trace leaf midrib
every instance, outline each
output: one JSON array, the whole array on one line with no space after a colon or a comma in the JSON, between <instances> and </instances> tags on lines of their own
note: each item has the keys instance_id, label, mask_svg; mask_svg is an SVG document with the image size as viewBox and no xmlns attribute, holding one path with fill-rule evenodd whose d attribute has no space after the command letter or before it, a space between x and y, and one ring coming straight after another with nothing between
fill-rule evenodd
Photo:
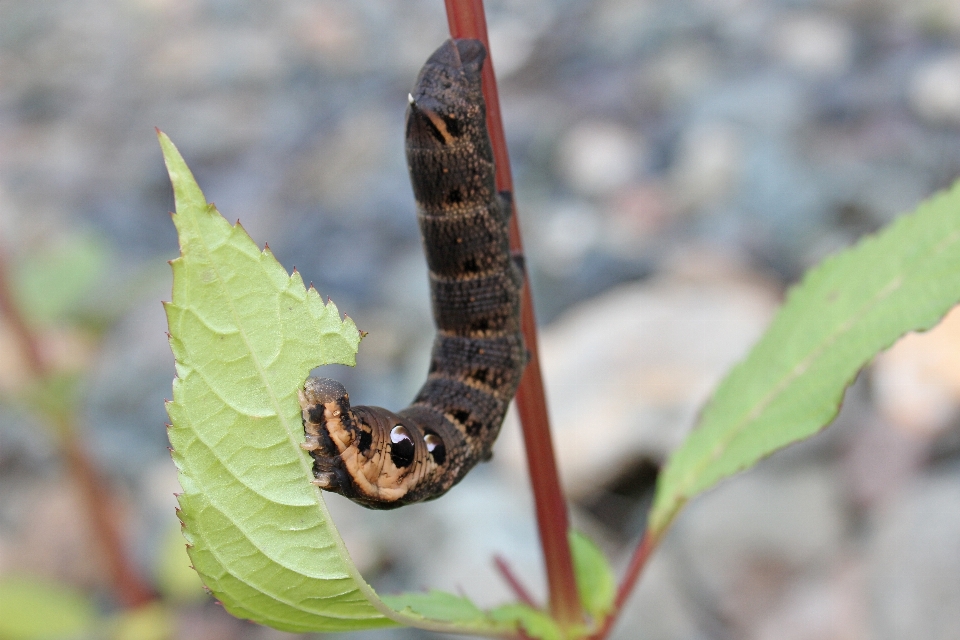
<instances>
[{"instance_id":1,"label":"leaf midrib","mask_svg":"<svg viewBox=\"0 0 960 640\"><path fill-rule=\"evenodd\" d=\"M190 218L197 237L201 239L205 259L216 275L217 281L228 302L228 307L245 347L249 353L254 364L278 419L286 432L290 445L299 453L298 443L289 424L287 417L283 414L280 400L268 378L265 369L248 336L247 328L242 323L233 298L228 294L229 290L216 260L213 259L212 250L208 245L207 240L196 217ZM297 455L298 461L307 478L311 471L306 465L303 455ZM209 215L219 215L211 204L207 204L202 210ZM234 234L235 228L227 223L230 227L230 235ZM229 402L223 401L229 406Z\"/></svg>"}]
</instances>

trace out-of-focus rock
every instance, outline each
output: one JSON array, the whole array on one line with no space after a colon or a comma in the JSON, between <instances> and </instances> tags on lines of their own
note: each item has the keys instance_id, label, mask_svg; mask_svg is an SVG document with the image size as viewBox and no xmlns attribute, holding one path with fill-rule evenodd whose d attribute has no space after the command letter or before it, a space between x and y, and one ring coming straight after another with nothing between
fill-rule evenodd
<instances>
[{"instance_id":1,"label":"out-of-focus rock","mask_svg":"<svg viewBox=\"0 0 960 640\"><path fill-rule=\"evenodd\" d=\"M579 124L565 134L558 149L558 162L563 175L570 186L579 192L588 195L603 194L627 183L635 177L644 160L644 144L635 130L613 122L587 121Z\"/></svg>"},{"instance_id":2,"label":"out-of-focus rock","mask_svg":"<svg viewBox=\"0 0 960 640\"><path fill-rule=\"evenodd\" d=\"M873 637L879 640L899 640L905 638L923 638L927 640L952 640L957 638L960 622L960 545L960 471L954 466L919 479L905 489L900 500L879 515L869 546L869 590Z\"/></svg>"},{"instance_id":3,"label":"out-of-focus rock","mask_svg":"<svg viewBox=\"0 0 960 640\"><path fill-rule=\"evenodd\" d=\"M527 487L519 487L507 477L495 474L494 468L469 477L453 490L449 500L424 504L422 510L430 513L426 520L437 522L442 535L425 535L419 540L407 539L407 548L417 552L418 561L411 567L421 585L439 588L455 593L465 593L479 606L488 607L517 599L495 568L492 559L498 554L503 557L536 599L545 602L545 584L532 497ZM418 514L409 513L404 531L417 531Z\"/></svg>"},{"instance_id":4,"label":"out-of-focus rock","mask_svg":"<svg viewBox=\"0 0 960 640\"><path fill-rule=\"evenodd\" d=\"M741 638L754 640L834 638L864 640L863 590L858 564L843 547L846 523L836 475L823 466L798 466L784 458L773 458L751 472L732 478L692 502L674 525L651 560L613 637L626 639Z\"/></svg>"},{"instance_id":5,"label":"out-of-focus rock","mask_svg":"<svg viewBox=\"0 0 960 640\"><path fill-rule=\"evenodd\" d=\"M852 62L854 39L851 29L836 16L825 14L805 14L784 17L769 33L770 46L775 55L792 67L804 73L814 76L836 76L846 71Z\"/></svg>"},{"instance_id":6,"label":"out-of-focus rock","mask_svg":"<svg viewBox=\"0 0 960 640\"><path fill-rule=\"evenodd\" d=\"M543 572L531 495L526 488L488 465L473 471L442 500L412 505L393 511L370 511L336 496L325 497L328 507L353 559L378 590L384 593L435 588L454 593L464 593L480 607L490 607L516 599L493 564L494 555L501 555L537 598L544 598Z\"/></svg>"},{"instance_id":7,"label":"out-of-focus rock","mask_svg":"<svg viewBox=\"0 0 960 640\"><path fill-rule=\"evenodd\" d=\"M490 49L496 54L495 67L498 79L503 79L510 76L525 64L534 50L536 32L532 29L522 20L516 17L502 19L490 25L489 31Z\"/></svg>"},{"instance_id":8,"label":"out-of-focus rock","mask_svg":"<svg viewBox=\"0 0 960 640\"><path fill-rule=\"evenodd\" d=\"M649 63L649 86L656 92L663 104L670 106L679 104L695 95L707 86L712 74L716 72L716 52L711 49L708 43L685 41L670 47L658 57Z\"/></svg>"},{"instance_id":9,"label":"out-of-focus rock","mask_svg":"<svg viewBox=\"0 0 960 640\"><path fill-rule=\"evenodd\" d=\"M548 272L557 276L569 275L577 269L588 252L595 248L601 237L602 229L602 222L595 208L587 202L568 201L551 208L551 213L542 220L540 232L534 242L542 258L539 264Z\"/></svg>"},{"instance_id":10,"label":"out-of-focus rock","mask_svg":"<svg viewBox=\"0 0 960 640\"><path fill-rule=\"evenodd\" d=\"M359 6L328 0L316 2L289 2L277 6L283 17L278 32L291 34L297 43L315 64L322 65L326 71L344 75L368 70L373 63L371 56L365 55L363 49L371 36L367 31L371 25L364 20L363 11Z\"/></svg>"},{"instance_id":11,"label":"out-of-focus rock","mask_svg":"<svg viewBox=\"0 0 960 640\"><path fill-rule=\"evenodd\" d=\"M647 180L627 185L614 193L608 204L601 212L604 222L601 239L604 248L614 254L629 258L635 256L651 245L675 218L675 208L669 200L669 193L663 180Z\"/></svg>"},{"instance_id":12,"label":"out-of-focus rock","mask_svg":"<svg viewBox=\"0 0 960 640\"><path fill-rule=\"evenodd\" d=\"M915 437L926 438L933 437L949 426L960 413L960 339L960 309L954 309L936 327L924 333L910 333L875 359L872 380L877 408L894 426Z\"/></svg>"},{"instance_id":13,"label":"out-of-focus rock","mask_svg":"<svg viewBox=\"0 0 960 640\"><path fill-rule=\"evenodd\" d=\"M868 509L883 505L890 497L896 495L902 487L922 466L930 444L928 439L904 431L881 417L874 416L853 433L842 458L843 485L847 498L856 509Z\"/></svg>"},{"instance_id":14,"label":"out-of-focus rock","mask_svg":"<svg viewBox=\"0 0 960 640\"><path fill-rule=\"evenodd\" d=\"M917 0L910 2L900 2L896 0L885 0L877 5L890 12L897 22L910 24L918 30L928 34L941 37L945 34L953 34L960 33L960 4L953 0Z\"/></svg>"},{"instance_id":15,"label":"out-of-focus rock","mask_svg":"<svg viewBox=\"0 0 960 640\"><path fill-rule=\"evenodd\" d=\"M774 289L757 276L737 271L705 256L686 258L688 273L676 271L650 281L618 287L574 309L544 330L541 342L541 359L557 453L565 487L573 497L583 496L615 477L624 466L643 456L660 460L681 441L710 392L733 364L744 357L769 320L778 300ZM524 466L522 449L516 429L507 429L494 459L503 461L520 473Z\"/></svg>"},{"instance_id":16,"label":"out-of-focus rock","mask_svg":"<svg viewBox=\"0 0 960 640\"><path fill-rule=\"evenodd\" d=\"M863 584L862 568L857 561L845 561L838 564L833 571L816 579L803 580L790 586L780 604L768 612L749 636L753 640L821 640L827 638L838 640L866 640L870 638Z\"/></svg>"},{"instance_id":17,"label":"out-of-focus rock","mask_svg":"<svg viewBox=\"0 0 960 640\"><path fill-rule=\"evenodd\" d=\"M918 115L932 124L960 125L960 54L955 53L926 63L916 70L911 81L909 96L911 105Z\"/></svg>"},{"instance_id":18,"label":"out-of-focus rock","mask_svg":"<svg viewBox=\"0 0 960 640\"><path fill-rule=\"evenodd\" d=\"M671 175L674 197L681 208L698 208L714 204L730 195L735 188L743 168L744 154L742 137L736 126L722 122L711 122L694 126L684 132L680 142L675 162L671 170Z\"/></svg>"},{"instance_id":19,"label":"out-of-focus rock","mask_svg":"<svg viewBox=\"0 0 960 640\"><path fill-rule=\"evenodd\" d=\"M610 636L611 640L674 640L709 637L701 631L696 609L691 606L682 589L680 577L684 570L673 557L661 551L653 555L644 570L644 575L626 604L621 617Z\"/></svg>"},{"instance_id":20,"label":"out-of-focus rock","mask_svg":"<svg viewBox=\"0 0 960 640\"><path fill-rule=\"evenodd\" d=\"M738 637L749 637L758 631L762 621L785 604L791 589L802 580L823 581L832 574L841 558L846 524L837 478L828 467L779 465L774 459L746 474L735 477L695 500L678 519L673 534L677 537L672 552L684 562L683 587L692 604L713 612Z\"/></svg>"}]
</instances>

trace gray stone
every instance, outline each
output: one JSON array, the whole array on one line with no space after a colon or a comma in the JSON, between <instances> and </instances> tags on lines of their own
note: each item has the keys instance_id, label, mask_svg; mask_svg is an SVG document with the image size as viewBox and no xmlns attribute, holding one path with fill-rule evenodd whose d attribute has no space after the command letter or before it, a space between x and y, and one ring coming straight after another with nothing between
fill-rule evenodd
<instances>
[{"instance_id":1,"label":"gray stone","mask_svg":"<svg viewBox=\"0 0 960 640\"><path fill-rule=\"evenodd\" d=\"M682 440L711 391L731 366L744 356L765 327L777 303L774 291L758 277L738 271L703 253L685 260L687 273L677 272L642 283L622 286L575 308L544 331L541 342L541 358L558 458L565 488L573 498L585 496L616 476L622 467L645 455L660 460ZM517 429L507 426L496 449L496 462L510 466L517 475L524 473L523 453Z\"/></svg>"},{"instance_id":2,"label":"gray stone","mask_svg":"<svg viewBox=\"0 0 960 640\"><path fill-rule=\"evenodd\" d=\"M960 125L960 54L955 53L925 63L916 70L910 86L910 104L923 119L935 124Z\"/></svg>"},{"instance_id":3,"label":"gray stone","mask_svg":"<svg viewBox=\"0 0 960 640\"><path fill-rule=\"evenodd\" d=\"M955 640L960 632L960 579L960 509L960 470L954 466L926 475L905 486L900 498L879 514L868 547L870 612L874 636L880 640L898 640L904 638L923 638L927 640Z\"/></svg>"},{"instance_id":4,"label":"gray stone","mask_svg":"<svg viewBox=\"0 0 960 640\"><path fill-rule=\"evenodd\" d=\"M854 36L849 26L834 15L823 13L809 13L785 16L769 32L770 42L769 46L775 54L792 67L804 73L816 76L834 76L845 72L853 61Z\"/></svg>"}]
</instances>

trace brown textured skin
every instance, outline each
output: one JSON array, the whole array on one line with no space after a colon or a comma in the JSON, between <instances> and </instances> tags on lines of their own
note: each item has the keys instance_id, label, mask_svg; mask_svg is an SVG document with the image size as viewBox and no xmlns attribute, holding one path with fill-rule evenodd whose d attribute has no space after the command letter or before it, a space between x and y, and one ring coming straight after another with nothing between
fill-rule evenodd
<instances>
[{"instance_id":1,"label":"brown textured skin","mask_svg":"<svg viewBox=\"0 0 960 640\"><path fill-rule=\"evenodd\" d=\"M441 496L479 462L489 458L509 403L516 392L526 359L519 314L522 273L510 257L508 223L511 208L508 194L496 194L492 151L487 130L480 75L487 52L476 39L445 42L424 65L411 98L406 121L407 158L428 265L434 316L438 331L433 347L429 377L409 408L394 413L378 407L350 406L348 393L338 381L321 378L308 378L300 396L306 440L303 446L314 457L315 484L370 508L388 509Z\"/></svg>"}]
</instances>

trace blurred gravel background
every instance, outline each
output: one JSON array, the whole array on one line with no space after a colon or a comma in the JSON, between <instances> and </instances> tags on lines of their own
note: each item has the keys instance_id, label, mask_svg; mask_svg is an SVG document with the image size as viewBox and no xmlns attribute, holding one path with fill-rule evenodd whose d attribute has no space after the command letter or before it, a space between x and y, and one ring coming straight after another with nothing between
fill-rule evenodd
<instances>
[{"instance_id":1,"label":"blurred gravel background","mask_svg":"<svg viewBox=\"0 0 960 640\"><path fill-rule=\"evenodd\" d=\"M593 535L621 566L642 526L657 466L684 435L713 386L761 333L789 284L817 260L876 229L960 175L960 1L952 0L505 0L488 2L489 23L537 312L543 326L544 365L563 471L576 525ZM91 371L80 407L90 449L117 490L132 549L144 574L162 584L171 562L182 562L172 495L178 489L163 426L173 370L160 300L170 298L169 260L177 255L171 192L152 127L160 127L176 142L210 200L331 298L367 332L355 370L336 370L357 403L402 407L423 380L432 332L425 273L403 154L402 125L407 93L421 64L447 34L441 0L45 0L1 0L0 5L0 245L15 268L78 247L103 269L86 304L107 330L100 345L54 325L43 335L52 359L81 362ZM658 552L614 636L625 639L960 639L960 315L932 333L900 342L853 386L836 426L712 491L687 509ZM491 464L479 468L444 500L388 513L371 513L333 497L328 501L358 564L380 590L444 587L489 606L510 595L489 559L501 552L539 595L543 592L538 546L516 425L510 420ZM24 411L0 404L0 575L31 573L104 594L104 572L58 458L57 443ZM280 638L288 635L235 621L207 601L193 601L180 607L174 638ZM23 371L7 327L0 322L0 390L16 390ZM354 638L414 638L429 635L410 630L355 634Z\"/></svg>"}]
</instances>

